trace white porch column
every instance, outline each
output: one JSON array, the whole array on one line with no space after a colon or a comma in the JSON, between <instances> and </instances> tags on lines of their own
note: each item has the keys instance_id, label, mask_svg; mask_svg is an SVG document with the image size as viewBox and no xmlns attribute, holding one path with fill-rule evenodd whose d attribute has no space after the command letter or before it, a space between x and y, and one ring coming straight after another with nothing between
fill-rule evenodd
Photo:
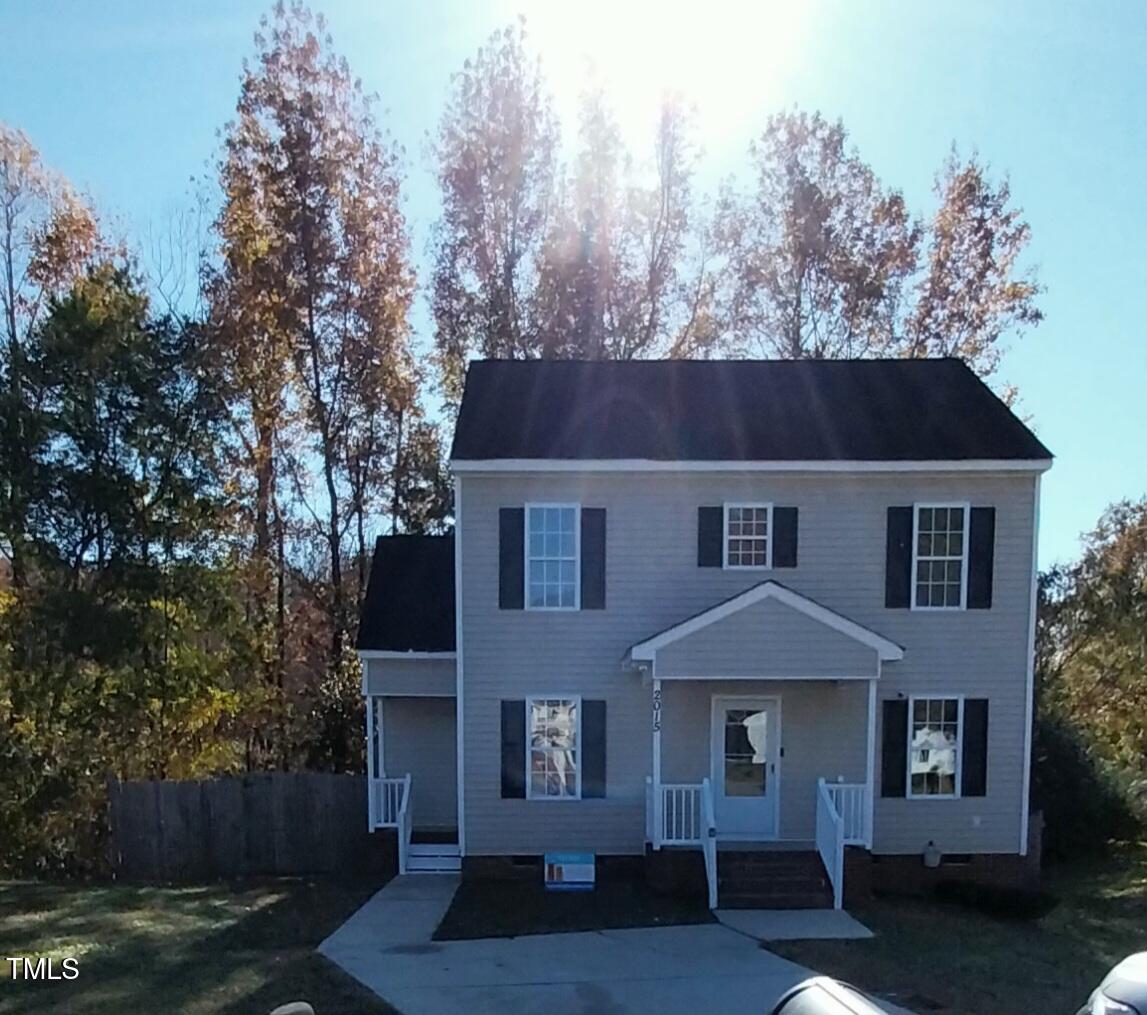
<instances>
[{"instance_id":1,"label":"white porch column","mask_svg":"<svg viewBox=\"0 0 1147 1015\"><path fill-rule=\"evenodd\" d=\"M376 777L375 762L374 697L368 694L365 697L366 727L366 748L368 803L368 830L373 831L376 823L374 786Z\"/></svg>"},{"instance_id":2,"label":"white porch column","mask_svg":"<svg viewBox=\"0 0 1147 1015\"><path fill-rule=\"evenodd\" d=\"M865 799L864 834L867 848L871 851L873 844L874 814L874 783L876 740L875 729L876 725L877 681L874 677L868 681L867 746L866 790Z\"/></svg>"},{"instance_id":3,"label":"white porch column","mask_svg":"<svg viewBox=\"0 0 1147 1015\"><path fill-rule=\"evenodd\" d=\"M384 744L384 717L383 696L378 695L373 697L374 707L374 738L377 751L377 760L376 764L377 778L386 779Z\"/></svg>"},{"instance_id":4,"label":"white porch column","mask_svg":"<svg viewBox=\"0 0 1147 1015\"><path fill-rule=\"evenodd\" d=\"M660 850L663 824L662 808L663 806L661 764L662 689L660 679L654 678L652 684L653 755L652 762L654 827L653 832L653 849Z\"/></svg>"}]
</instances>

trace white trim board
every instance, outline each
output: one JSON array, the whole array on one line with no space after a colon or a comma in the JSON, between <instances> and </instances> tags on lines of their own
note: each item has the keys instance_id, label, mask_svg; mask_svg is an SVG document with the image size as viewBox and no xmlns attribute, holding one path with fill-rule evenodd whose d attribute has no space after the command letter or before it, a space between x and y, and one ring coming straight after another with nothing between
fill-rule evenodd
<instances>
[{"instance_id":1,"label":"white trim board","mask_svg":"<svg viewBox=\"0 0 1147 1015\"><path fill-rule=\"evenodd\" d=\"M450 459L449 466L453 473L560 472L731 472L900 473L964 473L968 472L1041 473L1052 467L1052 459L998 459L903 461L833 460L754 461L734 460L570 459L509 459Z\"/></svg>"},{"instance_id":2,"label":"white trim board","mask_svg":"<svg viewBox=\"0 0 1147 1015\"><path fill-rule=\"evenodd\" d=\"M1022 787L1021 792L1021 820L1019 850L1020 856L1027 856L1028 850L1030 794L1034 716L1034 673L1038 594L1038 559L1041 477L1037 475L1034 482L1029 628L1028 634L1024 716L1025 720Z\"/></svg>"},{"instance_id":3,"label":"white trim board","mask_svg":"<svg viewBox=\"0 0 1147 1015\"><path fill-rule=\"evenodd\" d=\"M465 797L464 762L465 758L464 715L463 591L462 578L462 476L454 476L454 509L455 521L454 554L455 626L456 655L455 664L456 689L455 696L456 748L456 785L457 831L460 858L466 856Z\"/></svg>"},{"instance_id":4,"label":"white trim board","mask_svg":"<svg viewBox=\"0 0 1147 1015\"><path fill-rule=\"evenodd\" d=\"M772 598L841 633L876 651L879 661L900 660L905 652L902 647L865 627L772 580L767 580L730 599L665 630L650 638L631 647L628 652L629 660L653 661L657 651L745 608L766 599ZM867 679L872 675L866 674L861 679Z\"/></svg>"},{"instance_id":5,"label":"white trim board","mask_svg":"<svg viewBox=\"0 0 1147 1015\"><path fill-rule=\"evenodd\" d=\"M456 658L456 651L411 651L389 650L357 650L359 660L425 661L430 660L452 660Z\"/></svg>"}]
</instances>

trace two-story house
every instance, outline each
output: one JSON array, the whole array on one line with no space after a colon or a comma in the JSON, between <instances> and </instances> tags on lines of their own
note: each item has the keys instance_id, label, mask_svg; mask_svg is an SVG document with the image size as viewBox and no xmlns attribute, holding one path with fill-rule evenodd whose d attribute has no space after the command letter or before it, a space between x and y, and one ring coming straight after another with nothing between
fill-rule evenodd
<instances>
[{"instance_id":1,"label":"two-story house","mask_svg":"<svg viewBox=\"0 0 1147 1015\"><path fill-rule=\"evenodd\" d=\"M455 498L455 532L441 537L396 536L378 540L358 642L367 701L371 827L398 827L403 868L481 872L557 850L684 859L708 882L710 902L802 905L799 889L827 885L826 904L840 903L845 875L905 880L938 863L954 875L1013 878L1030 873L1028 854L1036 556L1040 478L1052 454L967 367L955 360L864 361L474 362L469 369L450 458Z\"/></svg>"}]
</instances>

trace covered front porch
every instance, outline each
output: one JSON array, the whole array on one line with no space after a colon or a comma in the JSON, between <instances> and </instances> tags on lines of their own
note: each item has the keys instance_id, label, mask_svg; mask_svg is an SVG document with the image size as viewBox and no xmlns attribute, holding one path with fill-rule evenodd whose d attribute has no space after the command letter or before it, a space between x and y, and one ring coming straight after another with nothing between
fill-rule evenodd
<instances>
[{"instance_id":1,"label":"covered front porch","mask_svg":"<svg viewBox=\"0 0 1147 1015\"><path fill-rule=\"evenodd\" d=\"M719 872L718 850L786 850L818 856L831 887L832 905L841 907L845 846L872 847L876 690L883 662L902 658L900 646L774 581L764 582L632 647L626 657L650 686L653 724L651 770L646 789L646 838L651 849L691 848L703 851L711 905L716 908L726 876Z\"/></svg>"}]
</instances>

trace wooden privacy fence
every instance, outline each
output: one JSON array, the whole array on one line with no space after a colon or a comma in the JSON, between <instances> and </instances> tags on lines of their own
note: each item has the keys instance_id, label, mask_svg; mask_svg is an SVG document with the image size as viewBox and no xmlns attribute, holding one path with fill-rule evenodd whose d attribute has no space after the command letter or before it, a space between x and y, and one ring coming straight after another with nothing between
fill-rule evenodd
<instances>
[{"instance_id":1,"label":"wooden privacy fence","mask_svg":"<svg viewBox=\"0 0 1147 1015\"><path fill-rule=\"evenodd\" d=\"M262 773L203 781L113 781L109 783L110 859L114 872L123 879L145 881L185 881L261 875L343 874L357 875L393 873L394 835L367 832L365 776L310 773Z\"/></svg>"}]
</instances>

